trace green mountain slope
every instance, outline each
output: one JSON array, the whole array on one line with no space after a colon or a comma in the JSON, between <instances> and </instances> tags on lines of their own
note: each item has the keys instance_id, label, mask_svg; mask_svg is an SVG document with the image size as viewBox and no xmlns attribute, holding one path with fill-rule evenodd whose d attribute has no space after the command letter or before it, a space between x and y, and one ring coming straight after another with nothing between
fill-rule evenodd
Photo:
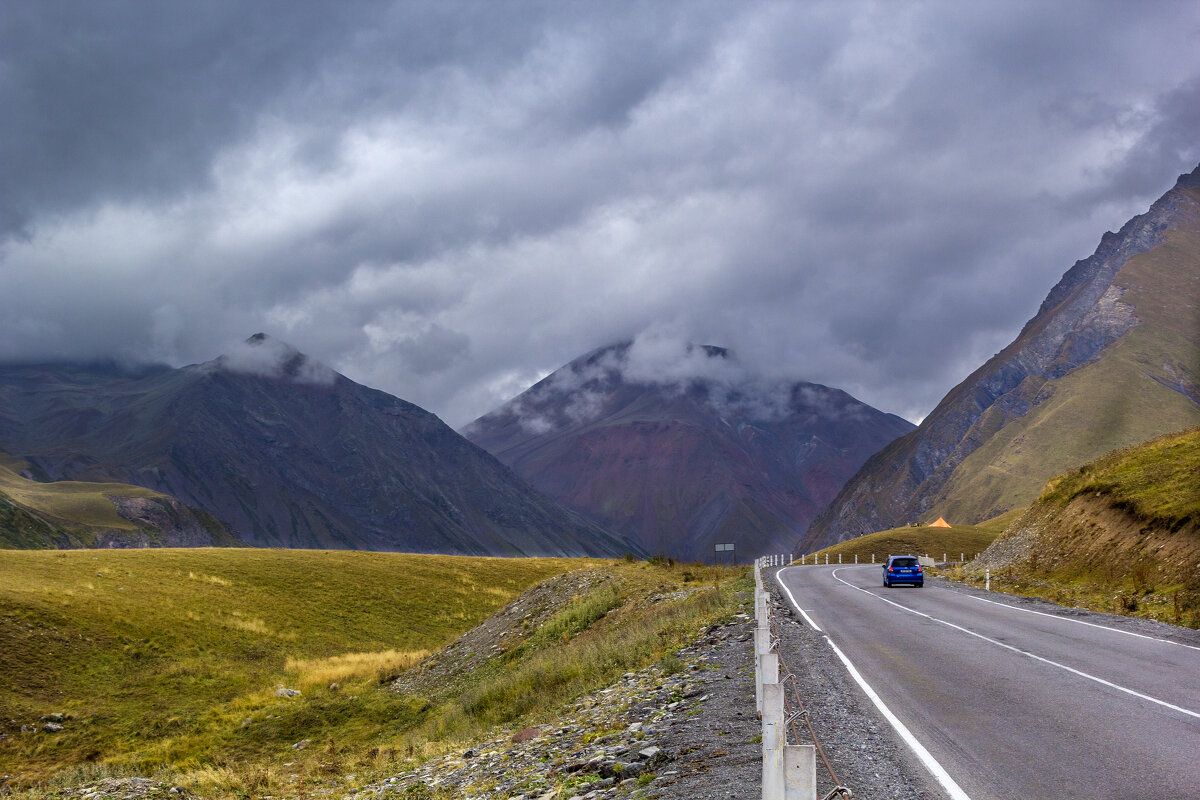
<instances>
[{"instance_id":1,"label":"green mountain slope","mask_svg":"<svg viewBox=\"0 0 1200 800\"><path fill-rule=\"evenodd\" d=\"M1071 267L1014 342L952 390L918 428L871 457L807 531L800 548L810 551L866 533L944 516L954 524L971 524L1032 503L1046 480L1110 451L1200 423L1200 167L1117 233L1105 235L1095 254Z\"/></svg>"},{"instance_id":2,"label":"green mountain slope","mask_svg":"<svg viewBox=\"0 0 1200 800\"><path fill-rule=\"evenodd\" d=\"M108 547L117 546L226 546L239 544L222 523L202 510L187 506L170 496L128 484L69 481L37 482L20 474L30 466L19 459L0 453L0 548Z\"/></svg>"},{"instance_id":3,"label":"green mountain slope","mask_svg":"<svg viewBox=\"0 0 1200 800\"><path fill-rule=\"evenodd\" d=\"M1114 278L1114 285L1123 290L1120 301L1130 306L1139 322L1105 351L1102 357L1040 387L1035 410L1012 420L960 464L944 487L934 497L931 506L946 516L961 519L991 516L1025 503L1040 490L1048 474L1060 474L1103 453L1148 440L1166 431L1179 430L1200 422L1199 392L1200 338L1200 230L1169 229L1164 245L1130 259Z\"/></svg>"}]
</instances>

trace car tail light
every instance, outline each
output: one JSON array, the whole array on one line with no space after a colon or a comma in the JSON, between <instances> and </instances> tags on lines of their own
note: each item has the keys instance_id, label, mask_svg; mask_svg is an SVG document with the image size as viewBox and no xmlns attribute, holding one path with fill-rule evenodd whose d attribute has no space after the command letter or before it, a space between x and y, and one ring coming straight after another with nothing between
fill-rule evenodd
<instances>
[{"instance_id":1,"label":"car tail light","mask_svg":"<svg viewBox=\"0 0 1200 800\"><path fill-rule=\"evenodd\" d=\"M919 564L916 568L916 571L918 574L922 573L923 570L921 566Z\"/></svg>"},{"instance_id":2,"label":"car tail light","mask_svg":"<svg viewBox=\"0 0 1200 800\"><path fill-rule=\"evenodd\" d=\"M893 573L894 572L894 568L888 565L887 570L889 573Z\"/></svg>"}]
</instances>

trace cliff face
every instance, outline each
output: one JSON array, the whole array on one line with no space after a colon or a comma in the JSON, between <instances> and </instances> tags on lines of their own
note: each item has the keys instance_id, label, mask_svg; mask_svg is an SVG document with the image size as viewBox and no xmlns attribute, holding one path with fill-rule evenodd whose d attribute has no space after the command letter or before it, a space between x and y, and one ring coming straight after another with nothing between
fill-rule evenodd
<instances>
[{"instance_id":1,"label":"cliff face","mask_svg":"<svg viewBox=\"0 0 1200 800\"><path fill-rule=\"evenodd\" d=\"M1117 233L1106 233L1095 253L1068 270L1013 342L952 390L916 430L869 459L804 535L802 549L811 550L866 533L943 515L957 523L974 523L1032 501L1046 479L1107 452L1200 421L1200 311L1200 167Z\"/></svg>"},{"instance_id":2,"label":"cliff face","mask_svg":"<svg viewBox=\"0 0 1200 800\"><path fill-rule=\"evenodd\" d=\"M788 550L816 513L870 454L913 427L910 423L862 404L842 391L814 384L760 381L738 371L732 356L720 348L692 348L680 357L693 362L697 376L667 380L631 366L628 344L599 350L568 364L514 400L469 425L463 433L563 505L635 540L644 550L690 560L725 560L714 545L733 542L742 561L764 552Z\"/></svg>"}]
</instances>

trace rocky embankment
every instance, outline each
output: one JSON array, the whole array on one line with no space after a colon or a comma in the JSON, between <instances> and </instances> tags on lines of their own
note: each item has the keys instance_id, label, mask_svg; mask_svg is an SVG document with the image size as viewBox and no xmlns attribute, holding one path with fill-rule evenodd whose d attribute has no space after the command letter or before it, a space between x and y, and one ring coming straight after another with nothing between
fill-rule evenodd
<instances>
[{"instance_id":1,"label":"rocky embankment","mask_svg":"<svg viewBox=\"0 0 1200 800\"><path fill-rule=\"evenodd\" d=\"M742 614L730 623L705 630L694 644L676 653L678 671L669 674L657 665L626 674L616 683L582 699L550 723L517 731L507 730L464 751L426 762L422 767L348 792L349 798L474 798L478 800L550 800L626 798L662 798L666 800L709 800L758 797L761 764L751 659L751 622Z\"/></svg>"}]
</instances>

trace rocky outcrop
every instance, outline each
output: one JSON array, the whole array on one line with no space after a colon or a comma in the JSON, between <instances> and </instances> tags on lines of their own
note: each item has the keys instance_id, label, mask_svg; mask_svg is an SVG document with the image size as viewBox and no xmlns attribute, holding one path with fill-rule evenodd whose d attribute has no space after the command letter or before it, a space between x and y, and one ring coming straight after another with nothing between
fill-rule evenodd
<instances>
[{"instance_id":1,"label":"rocky outcrop","mask_svg":"<svg viewBox=\"0 0 1200 800\"><path fill-rule=\"evenodd\" d=\"M126 543L120 546L149 546L182 547L228 546L239 544L225 525L203 510L187 506L174 498L166 497L125 497L113 496L108 498L112 501L120 516L134 523L141 530L137 536L124 539ZM117 546L123 539L115 535L110 541L98 546Z\"/></svg>"}]
</instances>

